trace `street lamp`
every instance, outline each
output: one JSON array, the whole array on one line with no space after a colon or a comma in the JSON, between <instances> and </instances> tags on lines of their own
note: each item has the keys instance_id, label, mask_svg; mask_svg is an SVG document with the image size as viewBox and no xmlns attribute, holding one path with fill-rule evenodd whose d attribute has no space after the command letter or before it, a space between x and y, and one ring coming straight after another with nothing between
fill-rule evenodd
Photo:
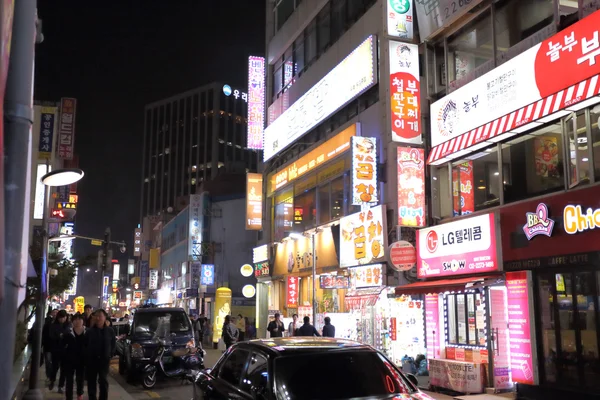
<instances>
[{"instance_id":1,"label":"street lamp","mask_svg":"<svg viewBox=\"0 0 600 400\"><path fill-rule=\"evenodd\" d=\"M44 186L44 202L42 220L43 233L42 254L40 277L39 297L36 309L36 315L34 331L34 344L32 350L31 366L29 384L29 389L23 398L28 399L43 399L43 392L39 385L39 369L41 357L42 335L44 320L46 302L46 298L48 294L47 275L47 260L49 239L47 234L48 226L48 212L50 197L50 191L48 187L64 186L72 184L78 181L84 176L84 172L80 169L76 168L67 168L65 169L58 169L44 175L41 180ZM48 170L49 163L46 164Z\"/></svg>"}]
</instances>

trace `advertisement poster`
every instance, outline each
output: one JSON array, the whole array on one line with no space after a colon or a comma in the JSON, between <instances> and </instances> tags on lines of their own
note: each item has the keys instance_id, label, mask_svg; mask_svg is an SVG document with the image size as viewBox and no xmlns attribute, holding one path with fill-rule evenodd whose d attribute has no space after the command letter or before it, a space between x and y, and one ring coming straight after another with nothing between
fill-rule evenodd
<instances>
[{"instance_id":1,"label":"advertisement poster","mask_svg":"<svg viewBox=\"0 0 600 400\"><path fill-rule=\"evenodd\" d=\"M452 184L453 192L453 216L464 215L473 213L475 210L474 200L473 173L473 161L469 161L453 167L452 174L453 180Z\"/></svg>"},{"instance_id":2,"label":"advertisement poster","mask_svg":"<svg viewBox=\"0 0 600 400\"><path fill-rule=\"evenodd\" d=\"M376 138L362 137L355 136L351 138L352 160L352 173L351 177L352 185L352 205L360 205L366 203L379 203L377 175L377 155Z\"/></svg>"},{"instance_id":3,"label":"advertisement poster","mask_svg":"<svg viewBox=\"0 0 600 400\"><path fill-rule=\"evenodd\" d=\"M298 277L292 276L288 276L287 279L286 289L287 294L286 299L287 297L287 308L298 308L299 294L299 288L300 282Z\"/></svg>"},{"instance_id":4,"label":"advertisement poster","mask_svg":"<svg viewBox=\"0 0 600 400\"><path fill-rule=\"evenodd\" d=\"M351 268L349 269L350 277L350 281L351 289L355 289L371 287L376 287L383 286L383 277L382 279L383 265L381 264L375 264L371 265Z\"/></svg>"},{"instance_id":5,"label":"advertisement poster","mask_svg":"<svg viewBox=\"0 0 600 400\"><path fill-rule=\"evenodd\" d=\"M247 193L246 198L246 230L262 230L262 214L263 182L262 174L256 173L247 173L246 186Z\"/></svg>"},{"instance_id":6,"label":"advertisement poster","mask_svg":"<svg viewBox=\"0 0 600 400\"><path fill-rule=\"evenodd\" d=\"M401 147L397 147L397 154L398 192L398 225L410 227L422 227L426 225L425 205L425 160L424 149Z\"/></svg>"},{"instance_id":7,"label":"advertisement poster","mask_svg":"<svg viewBox=\"0 0 600 400\"><path fill-rule=\"evenodd\" d=\"M38 159L43 159L50 158L52 153L54 132L55 118L56 107L42 107L41 112L40 130L40 134L38 152Z\"/></svg>"},{"instance_id":8,"label":"advertisement poster","mask_svg":"<svg viewBox=\"0 0 600 400\"><path fill-rule=\"evenodd\" d=\"M439 306L439 296L437 293L433 294L425 294L425 322L426 338L427 358L430 360L436 358L440 358L441 354L440 345Z\"/></svg>"},{"instance_id":9,"label":"advertisement poster","mask_svg":"<svg viewBox=\"0 0 600 400\"><path fill-rule=\"evenodd\" d=\"M494 214L491 213L439 225L430 228L420 229L417 236L417 274L419 278L450 276L496 271L498 267L498 262L496 242L496 226Z\"/></svg>"},{"instance_id":10,"label":"advertisement poster","mask_svg":"<svg viewBox=\"0 0 600 400\"><path fill-rule=\"evenodd\" d=\"M222 336L222 329L226 316L231 314L232 291L229 288L221 287L216 290L214 309L215 311L215 319L213 333L213 343L217 343Z\"/></svg>"},{"instance_id":11,"label":"advertisement poster","mask_svg":"<svg viewBox=\"0 0 600 400\"><path fill-rule=\"evenodd\" d=\"M340 250L339 258L341 267L348 267L360 265L365 265L385 260L385 250L387 247L387 235L386 212L385 204L370 209L341 218L340 224Z\"/></svg>"},{"instance_id":12,"label":"advertisement poster","mask_svg":"<svg viewBox=\"0 0 600 400\"><path fill-rule=\"evenodd\" d=\"M75 129L76 107L76 99L72 98L62 98L61 101L59 126L58 139L59 137L58 146L58 154L60 158L67 160L72 160L74 151Z\"/></svg>"},{"instance_id":13,"label":"advertisement poster","mask_svg":"<svg viewBox=\"0 0 600 400\"><path fill-rule=\"evenodd\" d=\"M512 372L512 378L513 382L531 385L535 385L532 345L532 331L530 323L529 295L530 289L530 280L528 271L520 271L516 272L506 272L506 279L509 331L510 337L510 364Z\"/></svg>"},{"instance_id":14,"label":"advertisement poster","mask_svg":"<svg viewBox=\"0 0 600 400\"><path fill-rule=\"evenodd\" d=\"M265 57L249 56L248 77L248 128L247 147L250 149L263 149L263 137L265 114Z\"/></svg>"},{"instance_id":15,"label":"advertisement poster","mask_svg":"<svg viewBox=\"0 0 600 400\"><path fill-rule=\"evenodd\" d=\"M387 0L387 23L388 35L408 40L413 40L413 0Z\"/></svg>"},{"instance_id":16,"label":"advertisement poster","mask_svg":"<svg viewBox=\"0 0 600 400\"><path fill-rule=\"evenodd\" d=\"M202 264L201 267L201 274L200 281L201 285L205 285L207 286L214 285L215 281L215 274L214 265L212 264Z\"/></svg>"},{"instance_id":17,"label":"advertisement poster","mask_svg":"<svg viewBox=\"0 0 600 400\"><path fill-rule=\"evenodd\" d=\"M510 360L511 356L511 347L509 341L508 318L506 307L507 302L506 291L501 287L493 287L490 289L491 317L492 330L496 332L495 341L496 350L493 354L494 360L494 388L499 389L509 389L513 387L511 376Z\"/></svg>"},{"instance_id":18,"label":"advertisement poster","mask_svg":"<svg viewBox=\"0 0 600 400\"><path fill-rule=\"evenodd\" d=\"M422 143L420 122L421 118L419 67L419 55L418 46L412 44L390 41L389 43L390 61L390 75L391 117L392 137L393 141L407 143L418 144Z\"/></svg>"},{"instance_id":19,"label":"advertisement poster","mask_svg":"<svg viewBox=\"0 0 600 400\"><path fill-rule=\"evenodd\" d=\"M562 167L559 168L558 164L559 160L559 151L557 137L551 136L539 136L534 138L534 157L536 168L536 176L559 178L562 173Z\"/></svg>"},{"instance_id":20,"label":"advertisement poster","mask_svg":"<svg viewBox=\"0 0 600 400\"><path fill-rule=\"evenodd\" d=\"M431 140L433 148L431 153L430 162L479 144L563 109L572 106L598 94L595 75L600 74L600 52L597 47L600 22L600 12L596 12L573 24L466 85L459 88L431 105ZM419 30L423 27L419 20ZM442 148L437 147L445 142Z\"/></svg>"},{"instance_id":21,"label":"advertisement poster","mask_svg":"<svg viewBox=\"0 0 600 400\"><path fill-rule=\"evenodd\" d=\"M463 393L483 393L482 366L477 364L456 361L433 359L429 359L430 385L444 388Z\"/></svg>"}]
</instances>

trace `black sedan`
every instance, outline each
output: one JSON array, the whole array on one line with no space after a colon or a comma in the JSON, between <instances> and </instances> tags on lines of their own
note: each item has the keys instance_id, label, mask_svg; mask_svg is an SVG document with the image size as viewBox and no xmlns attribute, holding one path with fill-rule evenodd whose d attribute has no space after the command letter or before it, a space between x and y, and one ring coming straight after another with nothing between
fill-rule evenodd
<instances>
[{"instance_id":1,"label":"black sedan","mask_svg":"<svg viewBox=\"0 0 600 400\"><path fill-rule=\"evenodd\" d=\"M298 337L255 340L234 345L223 355L213 368L196 372L194 378L194 400L207 399L220 399L224 400L239 399L287 400L304 399L411 399L434 400L425 394L419 391L416 385L416 378L404 374L381 353L369 346L347 340L323 338L302 338Z\"/></svg>"}]
</instances>

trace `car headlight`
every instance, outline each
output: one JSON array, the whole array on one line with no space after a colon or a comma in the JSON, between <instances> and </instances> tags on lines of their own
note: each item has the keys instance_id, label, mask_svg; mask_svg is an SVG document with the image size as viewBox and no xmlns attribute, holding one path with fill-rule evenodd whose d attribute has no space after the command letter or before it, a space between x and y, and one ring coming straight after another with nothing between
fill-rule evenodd
<instances>
[{"instance_id":1,"label":"car headlight","mask_svg":"<svg viewBox=\"0 0 600 400\"><path fill-rule=\"evenodd\" d=\"M143 349L141 345L137 343L133 344L132 343L132 347L131 356L134 358L142 358L144 355Z\"/></svg>"}]
</instances>

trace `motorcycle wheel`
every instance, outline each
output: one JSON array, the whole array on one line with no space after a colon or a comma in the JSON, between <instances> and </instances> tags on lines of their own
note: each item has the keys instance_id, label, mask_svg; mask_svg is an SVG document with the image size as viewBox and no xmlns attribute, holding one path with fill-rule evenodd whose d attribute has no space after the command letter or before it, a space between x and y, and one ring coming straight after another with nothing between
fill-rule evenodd
<instances>
[{"instance_id":1,"label":"motorcycle wheel","mask_svg":"<svg viewBox=\"0 0 600 400\"><path fill-rule=\"evenodd\" d=\"M151 389L155 386L157 378L157 375L155 370L154 372L150 373L144 373L143 377L142 378L142 384L145 389Z\"/></svg>"}]
</instances>

